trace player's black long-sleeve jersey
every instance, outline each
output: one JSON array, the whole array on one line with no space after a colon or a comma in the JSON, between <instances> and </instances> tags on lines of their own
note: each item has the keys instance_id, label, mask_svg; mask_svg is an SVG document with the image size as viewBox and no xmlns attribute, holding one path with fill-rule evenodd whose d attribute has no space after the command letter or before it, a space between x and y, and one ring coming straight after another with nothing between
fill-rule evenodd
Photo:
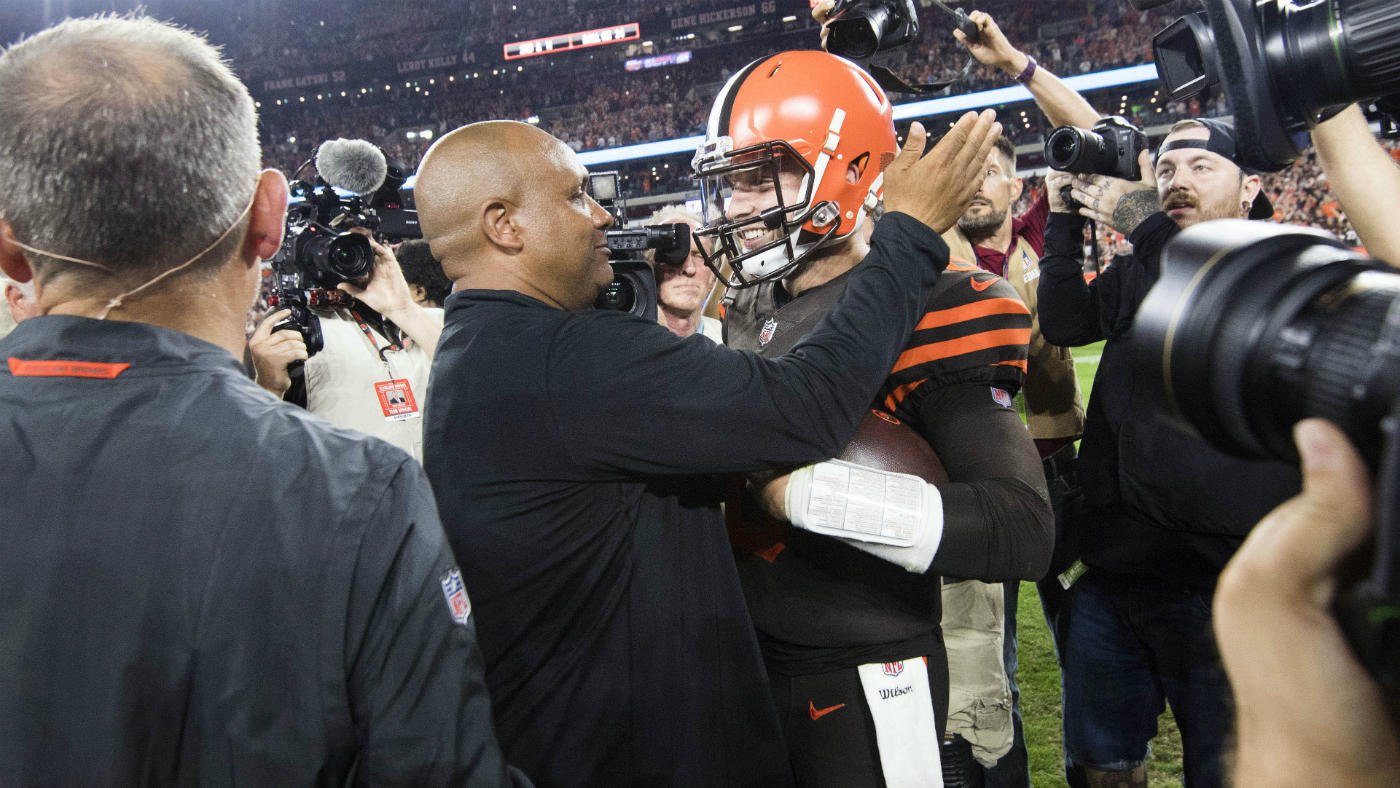
<instances>
[{"instance_id":1,"label":"player's black long-sleeve jersey","mask_svg":"<svg viewBox=\"0 0 1400 788\"><path fill-rule=\"evenodd\" d=\"M225 350L176 331L139 323L44 315L25 322L0 344L0 489L5 490L0 534L0 784L344 785L352 776L361 784L500 785L510 780L493 732L480 650L423 470L405 453L377 439L333 427L259 389Z\"/></svg>"},{"instance_id":2,"label":"player's black long-sleeve jersey","mask_svg":"<svg viewBox=\"0 0 1400 788\"><path fill-rule=\"evenodd\" d=\"M941 488L944 516L943 539L927 573L918 576L829 538L789 529L781 549L739 556L740 574L766 659L771 669L788 674L823 672L842 667L928 655L941 659L941 575L990 581L1040 578L1049 558L1053 533L1042 468L1029 435L1010 402L1025 373L1030 316L1012 287L999 277L963 263L950 263L923 306L919 324L891 370L876 404L908 423L934 448L950 478ZM791 348L832 305L848 285L843 274L790 300L777 282L764 283L737 293L726 308L726 343L775 356Z\"/></svg>"},{"instance_id":3,"label":"player's black long-sleeve jersey","mask_svg":"<svg viewBox=\"0 0 1400 788\"><path fill-rule=\"evenodd\" d=\"M696 337L680 339L655 323L615 312L563 312L522 294L466 290L448 298L445 330L435 357L426 412L426 465L474 603L501 742L512 762L543 784L780 784L791 781L786 754L718 507L722 490L712 474L816 461L841 450L919 318L926 290L947 259L947 247L932 230L904 215L890 214L872 240L873 252L853 274L845 299L803 347L773 362Z\"/></svg>"}]
</instances>

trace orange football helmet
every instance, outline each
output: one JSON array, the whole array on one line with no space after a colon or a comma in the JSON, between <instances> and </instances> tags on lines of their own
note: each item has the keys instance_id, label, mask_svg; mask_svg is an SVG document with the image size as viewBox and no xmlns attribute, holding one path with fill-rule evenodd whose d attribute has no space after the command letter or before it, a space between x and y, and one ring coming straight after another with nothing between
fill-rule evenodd
<instances>
[{"instance_id":1,"label":"orange football helmet","mask_svg":"<svg viewBox=\"0 0 1400 788\"><path fill-rule=\"evenodd\" d=\"M890 100L871 76L851 61L819 50L784 52L755 61L732 76L718 94L709 116L706 137L691 163L700 184L705 227L696 233L706 240L706 263L718 273L726 262L732 270L729 286L742 287L785 275L818 249L852 235L882 197L883 172L897 150ZM764 192L767 204L740 211L729 210L736 187ZM790 182L795 173L802 179L795 195L784 195L780 185L785 169Z\"/></svg>"}]
</instances>

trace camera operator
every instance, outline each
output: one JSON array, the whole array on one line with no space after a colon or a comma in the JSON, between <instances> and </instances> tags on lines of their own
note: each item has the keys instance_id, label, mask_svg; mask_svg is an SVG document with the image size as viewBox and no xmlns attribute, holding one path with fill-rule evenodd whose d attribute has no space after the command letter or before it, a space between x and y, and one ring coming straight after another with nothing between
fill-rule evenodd
<instances>
[{"instance_id":1,"label":"camera operator","mask_svg":"<svg viewBox=\"0 0 1400 788\"><path fill-rule=\"evenodd\" d=\"M646 221L647 225L686 223L691 229L689 256L678 266L656 260L655 250L648 251L648 255L653 261L658 289L658 321L678 336L683 337L698 334L718 343L722 341L720 320L703 314L706 303L714 288L716 276L706 265L695 231L703 226L702 218L679 206L666 206Z\"/></svg>"},{"instance_id":2,"label":"camera operator","mask_svg":"<svg viewBox=\"0 0 1400 788\"><path fill-rule=\"evenodd\" d=\"M588 175L566 144L531 125L498 120L461 127L435 142L419 169L415 196L424 233L456 286L434 367L425 460L481 623L497 729L509 755L544 783L787 784L793 780L718 507L723 488L716 474L806 463L833 456L845 445L918 318L926 291L948 260L937 232L950 227L976 188L976 173L1000 130L990 112L965 117L925 156L923 127L916 125L897 159L866 158L884 173L888 209L864 262L851 274L845 299L797 351L773 362L706 342L678 338L656 323L623 313L589 309L612 278L605 235L612 218L587 193Z\"/></svg>"},{"instance_id":3,"label":"camera operator","mask_svg":"<svg viewBox=\"0 0 1400 788\"><path fill-rule=\"evenodd\" d=\"M375 254L371 278L362 285L343 281L337 287L357 299L353 306L314 310L324 338L324 349L307 360L305 341L297 330L271 330L291 313L285 309L277 310L264 319L248 342L259 385L277 395L304 404L309 412L334 424L385 439L421 460L423 440L421 414L431 359L442 329L442 310L418 302L393 252L371 238L368 229L356 228L351 231L366 236ZM304 360L304 387L293 388L288 364Z\"/></svg>"},{"instance_id":4,"label":"camera operator","mask_svg":"<svg viewBox=\"0 0 1400 788\"><path fill-rule=\"evenodd\" d=\"M415 304L431 310L441 310L445 300L451 292L452 283L443 272L440 261L433 257L428 242L421 239L411 239L399 244L393 251ZM429 312L440 318L441 312Z\"/></svg>"},{"instance_id":5,"label":"camera operator","mask_svg":"<svg viewBox=\"0 0 1400 788\"><path fill-rule=\"evenodd\" d=\"M379 440L351 435L272 398L247 378L238 362L261 265L279 249L288 184L276 170L260 171L254 102L216 50L195 34L146 18L108 16L65 21L8 48L0 58L0 174L0 270L17 282L35 282L41 313L0 341L0 396L5 516L0 519L0 776L17 784L506 784L510 780L492 729L470 611L422 469L407 454Z\"/></svg>"},{"instance_id":6,"label":"camera operator","mask_svg":"<svg viewBox=\"0 0 1400 788\"><path fill-rule=\"evenodd\" d=\"M1344 560L1364 544L1374 529L1369 470L1343 433L1330 422L1312 419L1299 422L1294 433L1302 463L1303 492L1273 511L1255 527L1221 575L1214 601L1215 632L1234 693L1236 716L1234 786L1318 785L1391 786L1400 772L1400 737L1381 700L1381 689L1357 660L1335 618L1336 576Z\"/></svg>"},{"instance_id":7,"label":"camera operator","mask_svg":"<svg viewBox=\"0 0 1400 788\"><path fill-rule=\"evenodd\" d=\"M1321 167L1326 174L1329 188L1334 192L1362 243L1374 257L1400 267L1400 166L1379 143L1372 132L1360 107L1354 104L1313 128L1312 137Z\"/></svg>"},{"instance_id":8,"label":"camera operator","mask_svg":"<svg viewBox=\"0 0 1400 788\"><path fill-rule=\"evenodd\" d=\"M1107 339L1090 399L1079 465L1086 509L1077 530L1084 571L1068 595L1069 621L1062 646L1065 743L1069 758L1086 769L1090 785L1145 780L1143 762L1165 697L1181 730L1187 785L1221 784L1220 751L1228 733L1228 690L1210 630L1210 598L1220 571L1259 517L1299 489L1298 472L1282 464L1239 460L1176 430L1156 417L1151 394L1133 382L1134 370L1125 336L1148 289L1158 279L1161 248L1184 227L1218 218L1268 218L1273 210L1260 191L1259 176L1242 170L1235 162L1235 129L1224 120L1204 119L1178 122L1164 139L1153 164L1145 150L1138 161L1144 175L1138 183L1101 175L1051 174L1046 183L1052 205L1039 286L1040 324L1048 341L1076 346ZM1086 217L1108 223L1132 242L1133 254L1119 257L1090 284L1082 277L1083 225ZM1065 184L1082 207L1071 213L1059 190Z\"/></svg>"}]
</instances>

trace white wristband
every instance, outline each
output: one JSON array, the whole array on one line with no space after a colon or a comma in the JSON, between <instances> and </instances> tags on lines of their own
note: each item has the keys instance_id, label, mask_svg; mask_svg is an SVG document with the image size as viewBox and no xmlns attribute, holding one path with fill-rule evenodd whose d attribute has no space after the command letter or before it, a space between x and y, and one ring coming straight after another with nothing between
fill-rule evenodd
<instances>
[{"instance_id":1,"label":"white wristband","mask_svg":"<svg viewBox=\"0 0 1400 788\"><path fill-rule=\"evenodd\" d=\"M921 573L927 570L940 543L943 527L941 496L936 487L916 476L880 470L839 460L830 460L798 469L790 475L785 498L785 509L789 520L795 527L841 539L855 547L913 572Z\"/></svg>"}]
</instances>

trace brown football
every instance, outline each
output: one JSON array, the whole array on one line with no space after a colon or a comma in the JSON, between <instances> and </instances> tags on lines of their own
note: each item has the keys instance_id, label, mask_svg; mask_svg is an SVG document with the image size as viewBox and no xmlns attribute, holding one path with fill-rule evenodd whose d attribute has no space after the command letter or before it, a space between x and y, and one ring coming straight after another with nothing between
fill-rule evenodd
<instances>
[{"instance_id":1,"label":"brown football","mask_svg":"<svg viewBox=\"0 0 1400 788\"><path fill-rule=\"evenodd\" d=\"M925 440L914 430L888 413L872 410L865 414L854 437L837 458L869 467L919 476L928 482L938 484L948 482L948 476L940 460Z\"/></svg>"}]
</instances>

